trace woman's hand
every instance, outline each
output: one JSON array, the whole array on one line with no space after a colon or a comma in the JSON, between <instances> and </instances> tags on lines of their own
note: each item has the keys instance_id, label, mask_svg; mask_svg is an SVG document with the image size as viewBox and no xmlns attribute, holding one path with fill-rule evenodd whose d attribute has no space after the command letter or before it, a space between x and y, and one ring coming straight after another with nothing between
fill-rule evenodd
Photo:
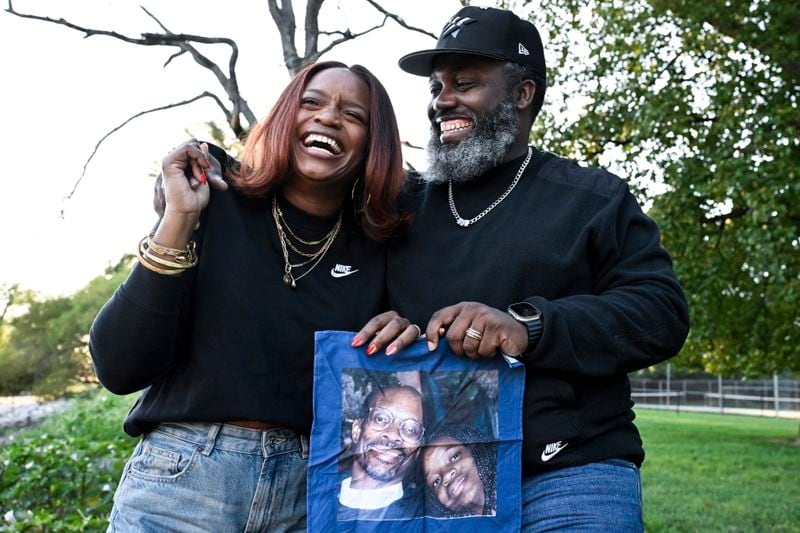
<instances>
[{"instance_id":1,"label":"woman's hand","mask_svg":"<svg viewBox=\"0 0 800 533\"><path fill-rule=\"evenodd\" d=\"M208 203L210 196L208 185L208 178L210 174L214 178L221 177L221 166L215 159L208 154L208 145L191 139L173 150L162 161L162 172L165 203L165 211L197 218Z\"/></svg>"},{"instance_id":2,"label":"woman's hand","mask_svg":"<svg viewBox=\"0 0 800 533\"><path fill-rule=\"evenodd\" d=\"M188 242L192 232L198 225L201 212L208 204L210 197L209 182L217 183L216 188L228 188L222 179L220 162L208 154L208 145L191 139L176 148L163 159L161 176L164 202L163 216L153 238L154 242L166 247L183 248ZM224 187L219 186L220 182Z\"/></svg>"},{"instance_id":3,"label":"woman's hand","mask_svg":"<svg viewBox=\"0 0 800 533\"><path fill-rule=\"evenodd\" d=\"M166 190L164 178L164 167L169 164L171 171L177 172L180 167L189 164L183 171L183 179L188 181L191 190L196 191L201 188L202 171L205 170L208 185L217 190L223 191L228 189L228 184L223 180L221 165L214 157L209 155L207 144L200 144L196 139L191 139L182 145L176 148L166 157L162 161L162 170L159 174L154 184L153 208L160 218L164 216L166 207ZM179 154L179 150L187 150L192 148L191 153ZM188 159L183 164L174 158L181 158ZM202 166L207 162L212 166L207 169ZM198 162L198 150L202 155ZM196 174L197 166L201 172ZM204 206L208 204L206 198Z\"/></svg>"},{"instance_id":4,"label":"woman's hand","mask_svg":"<svg viewBox=\"0 0 800 533\"><path fill-rule=\"evenodd\" d=\"M371 355L387 345L386 355L392 356L415 341L421 334L421 329L407 319L402 317L396 311L387 311L372 318L356 335L351 342L351 346L357 347L369 342L366 354Z\"/></svg>"}]
</instances>

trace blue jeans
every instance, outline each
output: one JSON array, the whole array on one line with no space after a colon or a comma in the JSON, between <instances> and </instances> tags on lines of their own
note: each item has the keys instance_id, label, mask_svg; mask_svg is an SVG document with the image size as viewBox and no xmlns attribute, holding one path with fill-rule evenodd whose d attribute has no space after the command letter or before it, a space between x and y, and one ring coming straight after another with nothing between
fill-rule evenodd
<instances>
[{"instance_id":1,"label":"blue jeans","mask_svg":"<svg viewBox=\"0 0 800 533\"><path fill-rule=\"evenodd\" d=\"M532 476L523 476L522 491L523 500L522 515L522 531L529 532L561 531L582 532L596 531L611 532L643 532L641 479L639 469L628 461L614 459Z\"/></svg>"},{"instance_id":2,"label":"blue jeans","mask_svg":"<svg viewBox=\"0 0 800 533\"><path fill-rule=\"evenodd\" d=\"M125 468L114 499L108 532L207 532L304 531L306 526L306 479L308 456L308 439L287 429L254 430L230 425L201 423L167 423L158 426L141 440Z\"/></svg>"}]
</instances>

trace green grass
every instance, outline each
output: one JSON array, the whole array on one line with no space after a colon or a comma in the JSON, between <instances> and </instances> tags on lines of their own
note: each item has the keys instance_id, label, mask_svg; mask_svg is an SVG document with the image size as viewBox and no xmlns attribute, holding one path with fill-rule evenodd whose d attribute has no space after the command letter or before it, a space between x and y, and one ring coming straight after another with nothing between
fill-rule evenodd
<instances>
[{"instance_id":1,"label":"green grass","mask_svg":"<svg viewBox=\"0 0 800 533\"><path fill-rule=\"evenodd\" d=\"M800 422L765 418L637 410L637 420L648 456L642 471L647 532L800 532L800 446L786 443L797 438ZM136 441L125 436L121 429L122 420L133 401L132 397L115 397L101 390L81 397L69 411L53 417L40 426L14 435L14 440L0 446L0 531L48 532L53 531L104 531L111 504L111 498L123 465ZM11 511L18 523L10 524L2 517Z\"/></svg>"},{"instance_id":2,"label":"green grass","mask_svg":"<svg viewBox=\"0 0 800 533\"><path fill-rule=\"evenodd\" d=\"M69 410L50 418L37 427L14 433L13 438L0 447L0 531L52 532L69 531L105 531L112 502L112 496L124 464L137 440L122 434L122 422L133 401L132 397L115 397L104 391L96 391L79 396Z\"/></svg>"},{"instance_id":3,"label":"green grass","mask_svg":"<svg viewBox=\"0 0 800 533\"><path fill-rule=\"evenodd\" d=\"M642 470L645 523L648 532L800 532L800 446L788 442L797 440L800 421L728 415L665 412L640 409L637 413L636 423L640 430L647 455Z\"/></svg>"}]
</instances>

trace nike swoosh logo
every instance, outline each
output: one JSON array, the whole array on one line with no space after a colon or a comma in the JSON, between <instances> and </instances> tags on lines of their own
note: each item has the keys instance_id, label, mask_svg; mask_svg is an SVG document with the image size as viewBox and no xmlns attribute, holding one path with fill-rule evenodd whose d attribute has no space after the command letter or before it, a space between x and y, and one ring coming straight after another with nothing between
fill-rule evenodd
<instances>
[{"instance_id":1,"label":"nike swoosh logo","mask_svg":"<svg viewBox=\"0 0 800 533\"><path fill-rule=\"evenodd\" d=\"M548 445L542 453L541 458L542 462L547 462L550 460L561 451L569 444L567 443L560 445L560 443L556 446Z\"/></svg>"},{"instance_id":2,"label":"nike swoosh logo","mask_svg":"<svg viewBox=\"0 0 800 533\"><path fill-rule=\"evenodd\" d=\"M330 273L332 277L336 278L340 278L348 276L356 273L359 272L359 269L343 272L338 272L334 270L336 269L331 269Z\"/></svg>"}]
</instances>

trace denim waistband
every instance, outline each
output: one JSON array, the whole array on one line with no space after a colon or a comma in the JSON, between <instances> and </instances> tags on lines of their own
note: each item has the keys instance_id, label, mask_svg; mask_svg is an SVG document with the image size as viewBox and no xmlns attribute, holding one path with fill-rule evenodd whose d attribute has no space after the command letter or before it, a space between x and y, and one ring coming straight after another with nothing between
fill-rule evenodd
<instances>
[{"instance_id":1,"label":"denim waistband","mask_svg":"<svg viewBox=\"0 0 800 533\"><path fill-rule=\"evenodd\" d=\"M304 458L308 458L309 448L308 438L304 435L299 435L292 430L283 427L260 430L247 428L228 424L184 422L178 423L169 422L160 424L154 428L148 437L160 434L168 435L181 440L195 444L200 452L207 456L214 449L247 454L267 456L300 451Z\"/></svg>"}]
</instances>

